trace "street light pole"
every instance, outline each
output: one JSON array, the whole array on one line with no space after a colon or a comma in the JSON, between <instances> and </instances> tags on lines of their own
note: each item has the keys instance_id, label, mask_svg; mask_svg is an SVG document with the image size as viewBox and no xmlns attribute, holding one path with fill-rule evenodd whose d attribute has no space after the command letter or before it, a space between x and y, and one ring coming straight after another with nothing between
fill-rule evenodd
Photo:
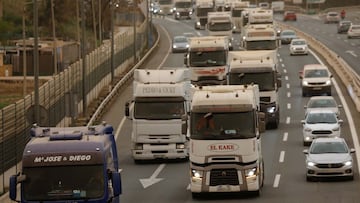
<instances>
[{"instance_id":1,"label":"street light pole","mask_svg":"<svg viewBox=\"0 0 360 203\"><path fill-rule=\"evenodd\" d=\"M33 0L33 12L34 40L34 86L35 106L35 120L34 118L35 123L39 123L40 122L39 101L39 80L38 82L39 74L39 69L38 42L38 11L37 0Z\"/></svg>"},{"instance_id":2,"label":"street light pole","mask_svg":"<svg viewBox=\"0 0 360 203\"><path fill-rule=\"evenodd\" d=\"M82 91L83 109L84 116L87 110L87 104L86 85L86 62L85 43L85 14L84 1L82 0L80 0L80 6L81 12L80 10L81 20L81 49L82 67Z\"/></svg>"},{"instance_id":3,"label":"street light pole","mask_svg":"<svg viewBox=\"0 0 360 203\"><path fill-rule=\"evenodd\" d=\"M134 54L133 52L134 58L134 64L136 64L137 60L137 55L136 57L137 53L136 55L137 52L136 47L137 49L136 42L136 37L137 39L136 34L136 11L135 13L136 9L136 0L133 0L133 24L134 40Z\"/></svg>"},{"instance_id":4,"label":"street light pole","mask_svg":"<svg viewBox=\"0 0 360 203\"><path fill-rule=\"evenodd\" d=\"M57 44L56 37L55 26L54 5L55 7L54 2L54 0L51 0L51 8L52 22L52 26L53 42L53 53L54 69L54 75L56 75L58 71L57 68Z\"/></svg>"},{"instance_id":5,"label":"street light pole","mask_svg":"<svg viewBox=\"0 0 360 203\"><path fill-rule=\"evenodd\" d=\"M26 30L25 22L25 18L26 4L24 3L23 7L22 24L22 28L23 46L23 97L25 97L27 92L27 71L26 54L26 33L25 28Z\"/></svg>"},{"instance_id":6,"label":"street light pole","mask_svg":"<svg viewBox=\"0 0 360 203\"><path fill-rule=\"evenodd\" d=\"M111 65L110 63L111 67L111 85L113 85L114 81L114 37L115 39L114 32L114 5L115 7L114 2L114 0L111 0L110 10L111 12Z\"/></svg>"}]
</instances>

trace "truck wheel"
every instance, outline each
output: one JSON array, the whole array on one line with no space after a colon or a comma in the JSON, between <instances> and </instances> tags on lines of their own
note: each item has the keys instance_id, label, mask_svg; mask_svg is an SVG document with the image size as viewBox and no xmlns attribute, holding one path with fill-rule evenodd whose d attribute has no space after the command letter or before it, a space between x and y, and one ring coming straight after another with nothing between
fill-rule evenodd
<instances>
[{"instance_id":1,"label":"truck wheel","mask_svg":"<svg viewBox=\"0 0 360 203\"><path fill-rule=\"evenodd\" d=\"M192 198L195 199L199 199L201 197L201 193L196 193L192 192Z\"/></svg>"}]
</instances>

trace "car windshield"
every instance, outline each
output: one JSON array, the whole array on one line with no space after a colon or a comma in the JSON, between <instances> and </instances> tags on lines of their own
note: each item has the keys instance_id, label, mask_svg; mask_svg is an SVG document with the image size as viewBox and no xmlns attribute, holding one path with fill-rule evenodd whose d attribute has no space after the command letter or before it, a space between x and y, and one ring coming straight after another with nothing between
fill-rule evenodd
<instances>
[{"instance_id":1,"label":"car windshield","mask_svg":"<svg viewBox=\"0 0 360 203\"><path fill-rule=\"evenodd\" d=\"M336 13L329 13L328 16L330 16L335 17L339 15Z\"/></svg>"},{"instance_id":2,"label":"car windshield","mask_svg":"<svg viewBox=\"0 0 360 203\"><path fill-rule=\"evenodd\" d=\"M332 107L336 107L337 105L335 101L331 99L318 99L314 100L311 100L309 103L308 108L315 108Z\"/></svg>"},{"instance_id":3,"label":"car windshield","mask_svg":"<svg viewBox=\"0 0 360 203\"><path fill-rule=\"evenodd\" d=\"M297 41L292 41L291 44L294 45L304 45L307 43L305 41L301 40L295 40Z\"/></svg>"},{"instance_id":4,"label":"car windshield","mask_svg":"<svg viewBox=\"0 0 360 203\"><path fill-rule=\"evenodd\" d=\"M174 40L174 42L179 43L187 42L187 38L185 37L175 37Z\"/></svg>"},{"instance_id":5,"label":"car windshield","mask_svg":"<svg viewBox=\"0 0 360 203\"><path fill-rule=\"evenodd\" d=\"M104 179L105 175L102 165L83 166L77 165L75 166L61 166L39 167L28 167L24 168L23 172L26 176L23 186L23 191L24 199L28 201L46 202L47 201L59 201L74 202L74 200L81 200L98 199L104 195L106 179Z\"/></svg>"},{"instance_id":6,"label":"car windshield","mask_svg":"<svg viewBox=\"0 0 360 203\"><path fill-rule=\"evenodd\" d=\"M342 142L315 142L311 147L310 153L312 154L316 154L333 153L348 153L348 149L346 145Z\"/></svg>"},{"instance_id":7,"label":"car windshield","mask_svg":"<svg viewBox=\"0 0 360 203\"><path fill-rule=\"evenodd\" d=\"M295 34L295 32L291 31L284 31L280 34L283 36L294 36Z\"/></svg>"},{"instance_id":8,"label":"car windshield","mask_svg":"<svg viewBox=\"0 0 360 203\"><path fill-rule=\"evenodd\" d=\"M310 78L325 77L329 77L328 71L325 69L314 69L310 70L305 70L305 74L304 77L306 78Z\"/></svg>"},{"instance_id":9,"label":"car windshield","mask_svg":"<svg viewBox=\"0 0 360 203\"><path fill-rule=\"evenodd\" d=\"M337 119L335 113L311 113L307 115L306 122L309 124L315 124L322 123L333 124L337 123Z\"/></svg>"}]
</instances>

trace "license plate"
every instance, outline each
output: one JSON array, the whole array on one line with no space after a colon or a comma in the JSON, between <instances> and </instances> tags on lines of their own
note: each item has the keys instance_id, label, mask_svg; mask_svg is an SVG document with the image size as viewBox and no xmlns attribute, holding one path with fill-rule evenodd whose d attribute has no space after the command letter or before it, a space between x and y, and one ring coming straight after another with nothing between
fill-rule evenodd
<instances>
[{"instance_id":1,"label":"license plate","mask_svg":"<svg viewBox=\"0 0 360 203\"><path fill-rule=\"evenodd\" d=\"M162 159L166 156L162 155L154 155L154 158L159 158L160 159L161 158Z\"/></svg>"},{"instance_id":2,"label":"license plate","mask_svg":"<svg viewBox=\"0 0 360 203\"><path fill-rule=\"evenodd\" d=\"M319 87L314 87L313 90L321 90L323 88Z\"/></svg>"}]
</instances>

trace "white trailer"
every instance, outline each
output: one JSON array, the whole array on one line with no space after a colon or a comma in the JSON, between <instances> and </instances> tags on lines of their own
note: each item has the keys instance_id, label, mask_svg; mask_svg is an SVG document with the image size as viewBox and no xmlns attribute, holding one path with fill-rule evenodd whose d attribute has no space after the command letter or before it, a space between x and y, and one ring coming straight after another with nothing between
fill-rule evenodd
<instances>
[{"instance_id":1,"label":"white trailer","mask_svg":"<svg viewBox=\"0 0 360 203\"><path fill-rule=\"evenodd\" d=\"M178 68L174 69L154 70L142 70L138 69L134 71L133 94L133 100L126 103L125 110L125 114L132 122L132 132L131 136L132 150L132 155L135 161L155 159L181 159L188 158L188 142L186 136L188 128L188 114L191 94L190 89L190 75L188 69L184 68Z\"/></svg>"},{"instance_id":2,"label":"white trailer","mask_svg":"<svg viewBox=\"0 0 360 203\"><path fill-rule=\"evenodd\" d=\"M270 50L272 51L234 51L229 53L228 61L229 67L227 83L230 85L239 85L256 84L259 86L260 94L260 109L265 115L265 123L270 128L277 128L279 124L280 116L279 95L278 95L281 84L281 77L278 71L278 65L276 51Z\"/></svg>"},{"instance_id":3,"label":"white trailer","mask_svg":"<svg viewBox=\"0 0 360 203\"><path fill-rule=\"evenodd\" d=\"M231 14L231 12L227 12L223 11L224 12L209 12L208 15L208 22L206 26L206 30L207 29L210 36L223 36L228 37L229 41L229 49L232 50L233 48L233 43L232 45L233 37L232 33L233 31L233 24Z\"/></svg>"},{"instance_id":4,"label":"white trailer","mask_svg":"<svg viewBox=\"0 0 360 203\"><path fill-rule=\"evenodd\" d=\"M214 10L214 1L212 0L196 0L195 9L195 15L196 19L195 20L195 29L205 29L205 27L207 23L207 18L208 12L213 12Z\"/></svg>"},{"instance_id":5,"label":"white trailer","mask_svg":"<svg viewBox=\"0 0 360 203\"><path fill-rule=\"evenodd\" d=\"M189 38L189 45L188 52L185 56L184 60L184 64L188 67L191 73L191 83L199 85L222 84L226 84L226 78L227 68L226 63L229 50L229 41L228 37L220 36L203 36L201 37L193 37Z\"/></svg>"},{"instance_id":6,"label":"white trailer","mask_svg":"<svg viewBox=\"0 0 360 203\"><path fill-rule=\"evenodd\" d=\"M253 192L259 195L264 182L264 166L261 148L261 141L260 132L264 131L263 113L260 112L259 97L259 90L257 85L221 85L219 86L205 86L195 91L191 104L190 125L190 187L193 197L197 197L203 193L218 192Z\"/></svg>"}]
</instances>

